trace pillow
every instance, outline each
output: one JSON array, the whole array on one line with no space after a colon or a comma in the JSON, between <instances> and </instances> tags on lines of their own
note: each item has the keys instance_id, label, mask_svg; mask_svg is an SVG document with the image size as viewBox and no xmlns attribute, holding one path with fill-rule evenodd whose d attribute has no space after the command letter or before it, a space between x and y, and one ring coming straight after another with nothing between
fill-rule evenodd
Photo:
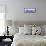
<instances>
[{"instance_id":1,"label":"pillow","mask_svg":"<svg viewBox=\"0 0 46 46\"><path fill-rule=\"evenodd\" d=\"M42 27L44 35L46 35L46 25L43 25Z\"/></svg>"},{"instance_id":2,"label":"pillow","mask_svg":"<svg viewBox=\"0 0 46 46\"><path fill-rule=\"evenodd\" d=\"M19 27L19 32L20 34L24 34L24 30L25 32L24 27Z\"/></svg>"},{"instance_id":3,"label":"pillow","mask_svg":"<svg viewBox=\"0 0 46 46\"><path fill-rule=\"evenodd\" d=\"M32 35L37 35L41 34L41 28L38 26L34 27L32 27Z\"/></svg>"},{"instance_id":4,"label":"pillow","mask_svg":"<svg viewBox=\"0 0 46 46\"><path fill-rule=\"evenodd\" d=\"M39 27L37 27L36 31L36 35L41 35L41 28Z\"/></svg>"},{"instance_id":5,"label":"pillow","mask_svg":"<svg viewBox=\"0 0 46 46\"><path fill-rule=\"evenodd\" d=\"M9 30L8 28L9 32L9 35L14 35L19 32L19 28L14 26L9 26Z\"/></svg>"},{"instance_id":6,"label":"pillow","mask_svg":"<svg viewBox=\"0 0 46 46\"><path fill-rule=\"evenodd\" d=\"M19 27L19 33L21 34L30 35L31 33L31 29L29 28L23 27Z\"/></svg>"},{"instance_id":7,"label":"pillow","mask_svg":"<svg viewBox=\"0 0 46 46\"><path fill-rule=\"evenodd\" d=\"M24 24L24 27L32 29L32 25L28 25Z\"/></svg>"},{"instance_id":8,"label":"pillow","mask_svg":"<svg viewBox=\"0 0 46 46\"><path fill-rule=\"evenodd\" d=\"M32 25L28 25L24 24L25 32L26 30L25 34L33 34L32 33ZM26 33L26 32L27 32L28 33Z\"/></svg>"},{"instance_id":9,"label":"pillow","mask_svg":"<svg viewBox=\"0 0 46 46\"><path fill-rule=\"evenodd\" d=\"M44 25L42 25L41 28L41 34L43 37L45 30Z\"/></svg>"},{"instance_id":10,"label":"pillow","mask_svg":"<svg viewBox=\"0 0 46 46\"><path fill-rule=\"evenodd\" d=\"M32 33L32 29L30 28L24 27L25 31L24 34L29 35L33 34Z\"/></svg>"},{"instance_id":11,"label":"pillow","mask_svg":"<svg viewBox=\"0 0 46 46\"><path fill-rule=\"evenodd\" d=\"M32 35L36 34L36 27L32 27Z\"/></svg>"}]
</instances>

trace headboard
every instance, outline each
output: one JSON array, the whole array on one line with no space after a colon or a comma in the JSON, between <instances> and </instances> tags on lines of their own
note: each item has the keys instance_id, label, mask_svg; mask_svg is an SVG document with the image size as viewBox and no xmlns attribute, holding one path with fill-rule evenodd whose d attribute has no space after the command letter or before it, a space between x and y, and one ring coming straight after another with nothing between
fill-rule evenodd
<instances>
[{"instance_id":1,"label":"headboard","mask_svg":"<svg viewBox=\"0 0 46 46\"><path fill-rule=\"evenodd\" d=\"M46 22L44 21L15 21L15 24L18 25L23 26L25 24L30 25L37 24L35 25L40 25L41 26L46 24Z\"/></svg>"},{"instance_id":2,"label":"headboard","mask_svg":"<svg viewBox=\"0 0 46 46\"><path fill-rule=\"evenodd\" d=\"M24 24L31 25L35 24L38 25L45 25L46 23L46 21L20 21L10 20L6 20L6 24L12 26L10 25L14 25L15 27L15 25L24 26Z\"/></svg>"}]
</instances>

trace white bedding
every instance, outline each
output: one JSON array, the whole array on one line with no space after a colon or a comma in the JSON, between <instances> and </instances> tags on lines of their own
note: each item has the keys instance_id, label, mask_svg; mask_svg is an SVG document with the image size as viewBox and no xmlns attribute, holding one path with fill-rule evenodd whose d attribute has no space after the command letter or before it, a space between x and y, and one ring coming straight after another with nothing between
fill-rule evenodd
<instances>
[{"instance_id":1,"label":"white bedding","mask_svg":"<svg viewBox=\"0 0 46 46\"><path fill-rule=\"evenodd\" d=\"M11 45L12 46L46 46L46 36L34 35L26 35L16 34L14 37L13 41Z\"/></svg>"}]
</instances>

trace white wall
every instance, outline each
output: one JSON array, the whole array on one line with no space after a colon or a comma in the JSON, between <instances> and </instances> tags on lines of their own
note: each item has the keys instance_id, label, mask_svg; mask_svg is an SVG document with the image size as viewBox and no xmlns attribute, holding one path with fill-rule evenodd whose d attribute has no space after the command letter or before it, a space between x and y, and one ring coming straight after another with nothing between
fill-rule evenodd
<instances>
[{"instance_id":1,"label":"white wall","mask_svg":"<svg viewBox=\"0 0 46 46\"><path fill-rule=\"evenodd\" d=\"M39 0L0 0L0 4L7 4L7 9L8 13L6 17L6 18L10 20L23 21L46 21L46 0L41 0L43 1ZM24 13L24 8L36 8L36 13L32 13L30 14Z\"/></svg>"}]
</instances>

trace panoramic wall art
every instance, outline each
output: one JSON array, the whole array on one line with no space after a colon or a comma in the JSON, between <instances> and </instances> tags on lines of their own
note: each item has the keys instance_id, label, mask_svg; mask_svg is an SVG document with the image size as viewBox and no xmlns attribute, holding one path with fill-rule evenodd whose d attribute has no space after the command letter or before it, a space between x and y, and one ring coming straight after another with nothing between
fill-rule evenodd
<instances>
[{"instance_id":1,"label":"panoramic wall art","mask_svg":"<svg viewBox=\"0 0 46 46\"><path fill-rule=\"evenodd\" d=\"M24 13L36 13L36 8L24 8Z\"/></svg>"}]
</instances>

